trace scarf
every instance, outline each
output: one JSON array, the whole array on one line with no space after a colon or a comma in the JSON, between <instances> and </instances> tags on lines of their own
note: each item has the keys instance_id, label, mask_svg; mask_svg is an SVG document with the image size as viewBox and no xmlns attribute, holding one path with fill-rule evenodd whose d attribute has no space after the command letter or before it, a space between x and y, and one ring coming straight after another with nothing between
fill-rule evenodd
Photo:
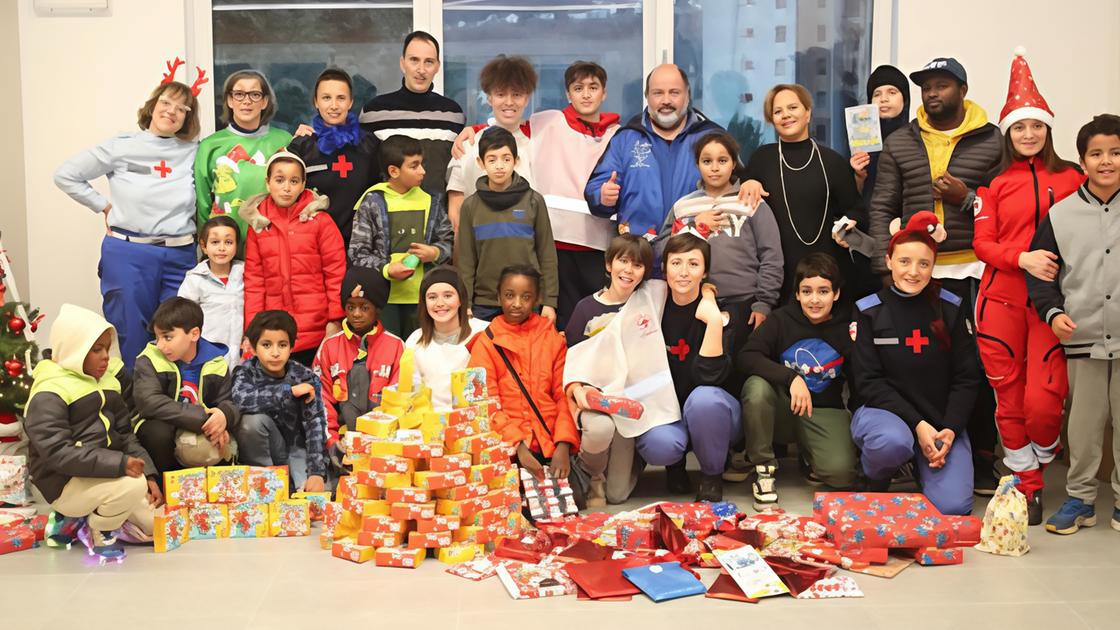
<instances>
[{"instance_id":1,"label":"scarf","mask_svg":"<svg viewBox=\"0 0 1120 630\"><path fill-rule=\"evenodd\" d=\"M312 119L312 125L317 137L316 141L319 151L324 155L332 155L342 148L349 145L356 145L360 140L360 129L356 115L352 112L348 114L344 124L331 126L325 123L319 114L314 115Z\"/></svg>"}]
</instances>

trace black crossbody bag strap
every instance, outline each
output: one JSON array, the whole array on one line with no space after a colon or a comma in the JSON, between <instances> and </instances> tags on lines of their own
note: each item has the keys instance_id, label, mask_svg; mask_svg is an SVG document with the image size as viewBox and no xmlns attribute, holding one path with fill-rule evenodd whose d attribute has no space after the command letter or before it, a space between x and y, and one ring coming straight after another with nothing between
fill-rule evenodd
<instances>
[{"instance_id":1,"label":"black crossbody bag strap","mask_svg":"<svg viewBox=\"0 0 1120 630\"><path fill-rule=\"evenodd\" d=\"M524 397L530 406L541 426L544 430L551 440L553 436L543 418L543 417L518 374L512 365L505 351L499 345L493 344L496 350L519 387ZM493 340L494 336L489 326L485 331L488 338Z\"/></svg>"}]
</instances>

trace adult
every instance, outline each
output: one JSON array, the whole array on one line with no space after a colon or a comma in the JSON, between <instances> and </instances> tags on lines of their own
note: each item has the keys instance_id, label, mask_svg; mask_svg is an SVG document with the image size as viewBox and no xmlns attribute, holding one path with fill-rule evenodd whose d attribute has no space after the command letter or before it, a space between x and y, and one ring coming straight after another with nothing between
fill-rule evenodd
<instances>
[{"instance_id":1,"label":"adult","mask_svg":"<svg viewBox=\"0 0 1120 630\"><path fill-rule=\"evenodd\" d=\"M856 388L865 403L854 412L851 424L852 438L861 452L861 464L868 491L886 491L894 474L903 465L913 460L923 493L943 514L968 515L973 508L973 465L966 425L981 380L975 343L968 326L962 298L946 290L931 279L939 238L944 239L944 230L932 212L918 212L888 242L886 263L893 284L857 301L858 313L853 372Z\"/></svg>"},{"instance_id":2,"label":"adult","mask_svg":"<svg viewBox=\"0 0 1120 630\"><path fill-rule=\"evenodd\" d=\"M853 274L852 258L841 243L831 236L832 225L845 216L849 225L867 227L866 214L849 164L842 156L811 138L809 133L813 104L808 89L796 84L779 84L770 89L764 101L763 111L778 135L778 142L761 146L752 154L744 172L745 182L743 186L748 203L754 206L761 197L766 197L778 224L784 264L784 277L778 304L787 304L796 288L795 274L798 261L817 252L829 254L839 262L842 277L850 279ZM841 298L850 304L852 290Z\"/></svg>"},{"instance_id":3,"label":"adult","mask_svg":"<svg viewBox=\"0 0 1120 630\"><path fill-rule=\"evenodd\" d=\"M977 341L986 374L999 398L995 416L1005 453L1004 463L1019 479L1018 487L1027 498L1028 523L1035 526L1042 522L1043 468L1057 456L1068 384L1065 357L1056 335L1030 304L1025 273L1045 281L1054 281L1057 273L1056 253L1042 249L1029 249L1038 224L1054 204L1074 192L1085 179L1072 164L1057 157L1052 137L1053 113L1037 89L1025 58L1017 51L1012 67L1007 100L998 124L1004 134L1002 171L989 186L980 188L976 207L974 245L978 258L986 264L977 301Z\"/></svg>"},{"instance_id":4,"label":"adult","mask_svg":"<svg viewBox=\"0 0 1120 630\"><path fill-rule=\"evenodd\" d=\"M740 404L721 387L732 373L730 350L736 324L716 304L714 288L704 285L711 259L710 244L691 233L682 233L668 239L663 254L665 281L649 281L639 290L630 289L643 271L634 268L634 255L616 256L611 262L611 285L599 300L614 302L595 317L604 317L613 307L618 313L597 333L569 349L564 381L580 410L589 410L587 386L611 395L633 396L645 407L639 418L615 418L616 434L611 443L605 486L607 502L624 502L632 491L643 463L666 467L668 493L679 495L692 490L683 457L691 447L699 462L702 475L696 501L722 501L722 476L730 443L739 432ZM637 254L641 260L652 260L652 251L647 255ZM622 239L642 240L633 235L620 235ZM582 309L578 305L569 329Z\"/></svg>"},{"instance_id":5,"label":"adult","mask_svg":"<svg viewBox=\"0 0 1120 630\"><path fill-rule=\"evenodd\" d=\"M618 233L633 233L653 239L677 200L694 191L700 176L693 152L693 145L704 133L722 128L690 105L690 87L687 75L677 65L666 64L655 67L645 79L646 109L615 134L587 183L584 194L592 215L607 218L617 215Z\"/></svg>"},{"instance_id":6,"label":"adult","mask_svg":"<svg viewBox=\"0 0 1120 630\"><path fill-rule=\"evenodd\" d=\"M264 75L256 70L240 70L231 74L224 83L222 120L228 125L201 141L194 166L194 173L198 224L202 225L213 214L229 215L239 224L243 244L246 239L246 225L239 212L242 202L266 192L266 163L271 156L291 142L292 137L288 132L268 125L278 108L273 89Z\"/></svg>"},{"instance_id":7,"label":"adult","mask_svg":"<svg viewBox=\"0 0 1120 630\"><path fill-rule=\"evenodd\" d=\"M966 99L968 88L966 70L954 58L936 58L909 78L921 88L922 102L913 121L904 130L885 138L870 208L870 234L874 244L873 271L885 273L885 248L890 239L889 224L897 217L904 223L918 211L932 210L944 224L949 236L939 248L933 275L945 288L965 300L963 310L970 318L975 311L975 298L984 266L973 250L973 202L978 188L989 184L999 170L1003 140L998 128L988 122L986 113L979 105ZM983 382L969 426L977 477L974 486L979 494L994 494L997 481L993 468L995 444L994 399L990 386Z\"/></svg>"},{"instance_id":8,"label":"adult","mask_svg":"<svg viewBox=\"0 0 1120 630\"><path fill-rule=\"evenodd\" d=\"M866 88L868 103L876 106L879 114L881 138L886 138L909 123L911 102L908 79L902 71L892 65L881 65L874 69L867 81ZM857 151L851 155L849 162L855 172L857 187L860 191L866 206L870 205L871 197L875 184L881 151L869 153L865 151Z\"/></svg>"},{"instance_id":9,"label":"adult","mask_svg":"<svg viewBox=\"0 0 1120 630\"><path fill-rule=\"evenodd\" d=\"M169 64L171 71L140 108L137 119L138 131L116 136L66 161L54 174L54 183L74 200L104 216L106 234L102 240L99 273L104 315L117 331L122 359L130 371L139 353L152 338L148 324L160 302L175 296L186 274L195 264L195 193L192 170L194 166L199 128L197 92L204 75L191 87L173 80L176 64ZM108 177L111 202L90 186L90 181L102 176Z\"/></svg>"},{"instance_id":10,"label":"adult","mask_svg":"<svg viewBox=\"0 0 1120 630\"><path fill-rule=\"evenodd\" d=\"M313 134L293 138L288 150L303 159L307 167L307 186L329 199L328 212L341 233L345 247L349 245L356 205L365 191L381 180L377 157L379 142L375 136L359 127L357 116L350 111L352 106L352 80L349 74L339 68L327 68L317 77L313 99L317 112L312 121Z\"/></svg>"},{"instance_id":11,"label":"adult","mask_svg":"<svg viewBox=\"0 0 1120 630\"><path fill-rule=\"evenodd\" d=\"M459 104L433 90L433 82L441 67L439 42L429 32L415 31L405 37L399 64L403 76L401 89L394 92L378 95L365 104L358 118L362 128L382 140L392 135L406 135L422 142L425 174L422 187L429 194L443 196L445 192L447 171L451 156L452 143L465 124L465 117Z\"/></svg>"}]
</instances>

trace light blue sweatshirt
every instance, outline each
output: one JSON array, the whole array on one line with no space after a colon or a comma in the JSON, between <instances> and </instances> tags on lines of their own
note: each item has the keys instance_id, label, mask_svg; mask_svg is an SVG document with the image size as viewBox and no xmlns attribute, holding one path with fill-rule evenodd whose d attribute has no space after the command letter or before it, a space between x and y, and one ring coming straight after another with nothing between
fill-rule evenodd
<instances>
[{"instance_id":1,"label":"light blue sweatshirt","mask_svg":"<svg viewBox=\"0 0 1120 630\"><path fill-rule=\"evenodd\" d=\"M101 212L110 202L90 185L90 181L102 176L108 177L112 206L107 221L111 227L146 236L180 236L195 233L195 194L193 169L198 142L161 137L146 131L138 131L118 135L70 159L58 168L54 176L55 184L72 198L95 212Z\"/></svg>"}]
</instances>

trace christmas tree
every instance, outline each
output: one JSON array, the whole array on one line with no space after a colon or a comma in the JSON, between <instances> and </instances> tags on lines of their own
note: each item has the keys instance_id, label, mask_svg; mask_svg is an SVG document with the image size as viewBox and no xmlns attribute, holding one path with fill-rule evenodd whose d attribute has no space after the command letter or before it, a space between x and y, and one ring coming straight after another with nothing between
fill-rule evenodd
<instances>
[{"instance_id":1,"label":"christmas tree","mask_svg":"<svg viewBox=\"0 0 1120 630\"><path fill-rule=\"evenodd\" d=\"M4 423L5 415L10 423L12 414L21 414L30 392L33 364L38 358L38 348L33 339L41 317L38 310L18 301L18 293L11 283L11 268L5 253L0 245L0 302L3 306L0 310L0 374L0 423ZM10 303L4 299L9 293L13 299Z\"/></svg>"}]
</instances>

